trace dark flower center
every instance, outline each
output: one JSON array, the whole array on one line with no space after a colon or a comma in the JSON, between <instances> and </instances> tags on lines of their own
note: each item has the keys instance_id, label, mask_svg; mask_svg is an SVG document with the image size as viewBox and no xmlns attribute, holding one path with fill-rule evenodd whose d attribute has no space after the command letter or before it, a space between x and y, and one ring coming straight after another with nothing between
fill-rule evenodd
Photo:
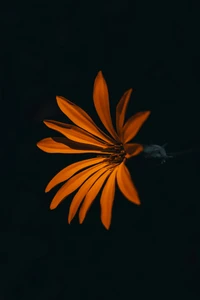
<instances>
[{"instance_id":1,"label":"dark flower center","mask_svg":"<svg viewBox=\"0 0 200 300\"><path fill-rule=\"evenodd\" d=\"M111 163L120 163L124 160L126 153L124 149L123 144L117 144L112 147L111 147L104 150L111 153L110 154L106 154L104 157Z\"/></svg>"}]
</instances>

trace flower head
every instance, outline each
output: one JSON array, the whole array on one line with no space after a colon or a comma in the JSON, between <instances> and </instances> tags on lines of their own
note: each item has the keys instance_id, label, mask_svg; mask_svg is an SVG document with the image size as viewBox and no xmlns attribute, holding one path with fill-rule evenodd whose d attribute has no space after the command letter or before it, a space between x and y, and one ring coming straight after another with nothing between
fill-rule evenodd
<instances>
[{"instance_id":1,"label":"flower head","mask_svg":"<svg viewBox=\"0 0 200 300\"><path fill-rule=\"evenodd\" d=\"M47 192L60 183L65 182L55 195L50 205L50 209L54 209L70 194L78 189L73 199L69 210L68 221L70 223L79 208L79 220L82 224L87 212L98 193L102 190L100 201L101 207L101 220L104 226L109 229L111 223L112 209L114 198L116 181L119 188L126 198L132 202L138 205L140 204L138 193L133 183L129 172L125 164L126 160L133 156L137 155L144 150L141 144L127 142L133 139L149 115L149 111L140 112L132 116L125 123L125 115L127 107L132 92L132 88L126 91L120 100L116 108L116 130L114 127L111 118L110 111L108 90L106 82L101 71L97 75L94 83L93 96L94 106L101 121L107 130L109 135L105 133L98 127L87 113L78 106L63 97L57 96L56 98L58 105L61 110L75 125L58 122L50 120L44 121L46 126L61 133L65 137L55 138L45 138L36 144L42 150L49 153L96 153L97 157L84 160L71 164L59 172L48 184L45 190Z\"/></svg>"}]
</instances>

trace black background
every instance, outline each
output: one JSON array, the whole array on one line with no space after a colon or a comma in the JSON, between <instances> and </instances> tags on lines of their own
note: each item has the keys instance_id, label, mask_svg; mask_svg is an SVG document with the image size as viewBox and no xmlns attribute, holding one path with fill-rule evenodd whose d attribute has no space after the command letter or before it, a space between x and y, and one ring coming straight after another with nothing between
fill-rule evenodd
<instances>
[{"instance_id":1,"label":"black background","mask_svg":"<svg viewBox=\"0 0 200 300\"><path fill-rule=\"evenodd\" d=\"M85 109L99 126L101 126L93 106L92 93L94 79L98 71L102 70L109 88L112 115L114 116L116 104L126 89L134 88L129 107L127 117L141 110L151 110L151 115L135 139L136 142L161 144L168 143L167 151L177 151L199 147L200 46L199 41L199 8L194 1L88 1L22 2L8 5L1 10L1 124L2 155L1 180L2 185L1 204L1 280L0 299L129 299L147 299L152 297L160 299L197 299L199 255L199 171L200 161L198 152L180 156L161 165L157 162L151 162L139 156L130 160L128 166L141 198L142 205L138 207L129 202L117 190L115 198L111 228L108 232L100 222L99 197L94 203L83 224L79 226L77 215L70 226L67 222L68 209L73 196L69 196L56 210L50 211L49 206L55 191L45 194L44 189L49 180L61 169L73 162L91 156L79 155L46 154L36 147L36 142L46 137L56 135L42 123L43 118L69 122L56 105L55 96L60 94Z\"/></svg>"}]
</instances>

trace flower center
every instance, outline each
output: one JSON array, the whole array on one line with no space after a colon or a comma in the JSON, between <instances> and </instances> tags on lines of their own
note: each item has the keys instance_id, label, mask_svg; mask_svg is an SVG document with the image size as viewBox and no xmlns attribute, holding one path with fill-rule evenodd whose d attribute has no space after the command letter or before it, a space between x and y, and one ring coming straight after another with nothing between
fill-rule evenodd
<instances>
[{"instance_id":1,"label":"flower center","mask_svg":"<svg viewBox=\"0 0 200 300\"><path fill-rule=\"evenodd\" d=\"M124 160L126 153L124 149L123 144L117 144L112 147L105 149L107 151L111 153L109 154L105 154L105 156L103 155L107 161L108 160L111 163L117 163L117 164L122 162Z\"/></svg>"}]
</instances>

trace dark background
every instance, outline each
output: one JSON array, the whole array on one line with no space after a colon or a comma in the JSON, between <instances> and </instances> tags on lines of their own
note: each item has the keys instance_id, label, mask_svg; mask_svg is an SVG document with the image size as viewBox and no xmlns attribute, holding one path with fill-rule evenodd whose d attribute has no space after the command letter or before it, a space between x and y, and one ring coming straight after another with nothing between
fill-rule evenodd
<instances>
[{"instance_id":1,"label":"dark background","mask_svg":"<svg viewBox=\"0 0 200 300\"><path fill-rule=\"evenodd\" d=\"M148 299L152 297L159 299L197 299L197 291L199 258L199 197L200 161L198 152L180 156L162 165L139 157L129 160L128 166L141 198L142 205L138 207L129 202L117 190L115 199L111 229L107 231L100 222L99 197L94 203L83 224L79 226L77 215L70 226L67 222L68 209L73 196L69 196L56 210L50 211L49 206L55 191L45 194L44 189L49 180L61 169L73 162L91 156L79 155L46 154L36 147L36 141L55 134L42 123L43 118L69 122L59 110L55 100L55 95L61 95L81 106L101 126L93 106L92 97L93 82L98 71L102 70L108 84L112 113L115 114L115 106L124 92L131 87L135 89L131 98L127 117L141 110L151 110L151 115L134 141L142 143L168 144L167 151L177 151L199 147L200 46L199 41L199 8L194 1L85 1L25 2L9 4L1 10L1 102L2 146L1 181L2 185L1 204L1 277L0 299L38 299Z\"/></svg>"}]
</instances>

